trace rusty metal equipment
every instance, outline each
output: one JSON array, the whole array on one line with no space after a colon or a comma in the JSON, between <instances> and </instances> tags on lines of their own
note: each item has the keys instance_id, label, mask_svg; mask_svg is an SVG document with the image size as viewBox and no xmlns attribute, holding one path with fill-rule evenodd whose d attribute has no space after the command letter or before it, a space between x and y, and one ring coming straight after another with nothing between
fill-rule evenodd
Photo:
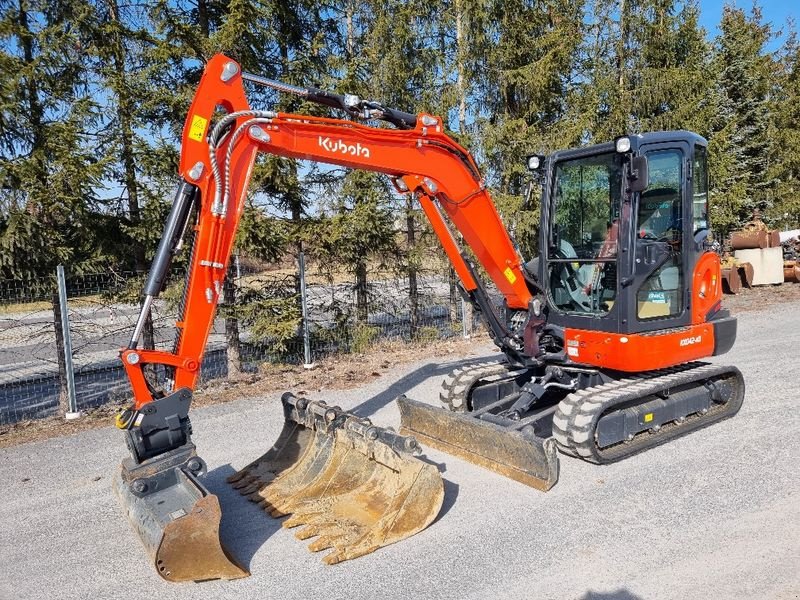
<instances>
[{"instance_id":1,"label":"rusty metal equipment","mask_svg":"<svg viewBox=\"0 0 800 600\"><path fill-rule=\"evenodd\" d=\"M400 395L396 400L401 414L401 432L416 436L425 444L491 470L529 486L544 491L549 490L558 480L559 465L555 440L551 438L544 439L536 435L531 424L517 422L501 423L482 419L481 416L496 419L495 415L488 412L459 413L442 410Z\"/></svg>"},{"instance_id":2,"label":"rusty metal equipment","mask_svg":"<svg viewBox=\"0 0 800 600\"><path fill-rule=\"evenodd\" d=\"M788 260L784 262L784 282L800 283L800 261Z\"/></svg>"},{"instance_id":3,"label":"rusty metal equipment","mask_svg":"<svg viewBox=\"0 0 800 600\"><path fill-rule=\"evenodd\" d=\"M730 242L731 246L734 250L743 249L766 248L771 246L771 236L765 224L759 220L754 220L745 224L741 230L732 233Z\"/></svg>"},{"instance_id":4,"label":"rusty metal equipment","mask_svg":"<svg viewBox=\"0 0 800 600\"><path fill-rule=\"evenodd\" d=\"M361 556L411 536L427 527L438 516L444 497L443 482L436 466L414 457L421 450L414 437L406 437L320 401L312 401L287 393L282 396L285 418L284 427L275 445L262 456L228 479L234 488L276 518L290 517L282 523L287 529L302 526L295 535L299 539L317 538L308 546L313 552L332 549L322 560L327 564L334 564Z\"/></svg>"},{"instance_id":5,"label":"rusty metal equipment","mask_svg":"<svg viewBox=\"0 0 800 600\"><path fill-rule=\"evenodd\" d=\"M730 294L737 294L741 291L742 283L738 268L735 266L729 266L721 268L721 273L723 285L723 292Z\"/></svg>"}]
</instances>

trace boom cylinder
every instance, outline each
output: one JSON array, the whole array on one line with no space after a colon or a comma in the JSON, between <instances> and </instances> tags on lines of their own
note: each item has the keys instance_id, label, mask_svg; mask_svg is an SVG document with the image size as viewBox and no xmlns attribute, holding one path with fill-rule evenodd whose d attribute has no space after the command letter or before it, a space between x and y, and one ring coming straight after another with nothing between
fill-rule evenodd
<instances>
[{"instance_id":1,"label":"boom cylinder","mask_svg":"<svg viewBox=\"0 0 800 600\"><path fill-rule=\"evenodd\" d=\"M197 188L184 181L178 189L170 212L165 225L164 231L151 266L144 289L144 296L158 297L163 288L172 259L177 252L182 237L191 211Z\"/></svg>"}]
</instances>

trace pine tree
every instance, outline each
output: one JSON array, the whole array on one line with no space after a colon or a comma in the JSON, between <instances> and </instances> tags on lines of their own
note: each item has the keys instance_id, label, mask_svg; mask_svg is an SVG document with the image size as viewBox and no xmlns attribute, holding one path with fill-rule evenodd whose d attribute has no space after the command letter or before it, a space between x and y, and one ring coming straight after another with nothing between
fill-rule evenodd
<instances>
[{"instance_id":1,"label":"pine tree","mask_svg":"<svg viewBox=\"0 0 800 600\"><path fill-rule=\"evenodd\" d=\"M538 208L526 211L522 205L526 177L525 156L535 152L548 152L564 146L578 143L582 132L566 117L568 110L566 101L577 60L583 25L583 3L563 0L498 2L489 3L487 22L490 26L487 34L489 48L485 75L479 83L478 97L487 117L481 120L482 154L495 201L525 255L530 256L536 252Z\"/></svg>"},{"instance_id":2,"label":"pine tree","mask_svg":"<svg viewBox=\"0 0 800 600\"><path fill-rule=\"evenodd\" d=\"M695 0L593 0L591 7L578 72L578 90L574 105L579 109L572 114L584 124L586 138L596 142L602 142L627 133L676 129L689 129L705 135L715 107L709 100L713 80L709 81L710 48L705 39L705 31L698 25L698 8Z\"/></svg>"},{"instance_id":3,"label":"pine tree","mask_svg":"<svg viewBox=\"0 0 800 600\"><path fill-rule=\"evenodd\" d=\"M783 229L792 229L800 227L800 43L798 43L796 32L791 30L781 50L776 72L774 97L772 103L772 124L769 135L773 141L773 157L769 169L770 178L775 181L775 202L767 215L771 223Z\"/></svg>"},{"instance_id":4,"label":"pine tree","mask_svg":"<svg viewBox=\"0 0 800 600\"><path fill-rule=\"evenodd\" d=\"M108 247L97 236L106 221L92 212L99 208L96 190L100 187L103 168L93 150L95 126L98 120L98 108L93 99L83 53L92 16L90 7L80 1L52 3L20 0L14 5L8 5L1 18L0 29L3 33L3 49L0 55L0 78L3 82L0 112L0 175L4 224L0 236L0 268L4 276L29 280L51 276L57 264L65 263L73 273L103 263L109 257L102 252Z\"/></svg>"},{"instance_id":5,"label":"pine tree","mask_svg":"<svg viewBox=\"0 0 800 600\"><path fill-rule=\"evenodd\" d=\"M770 177L769 160L772 149L772 142L769 135L769 105L768 100L773 62L766 50L766 45L772 35L770 25L762 23L761 13L756 5L749 16L739 9L726 5L720 25L720 34L716 41L715 69L719 74L717 96L717 117L713 120L709 152L712 183L711 198L712 222L716 231L724 235L753 217L756 211L763 214L771 205L773 182Z\"/></svg>"},{"instance_id":6,"label":"pine tree","mask_svg":"<svg viewBox=\"0 0 800 600\"><path fill-rule=\"evenodd\" d=\"M94 192L101 186L103 166L94 155L92 135L98 116L85 63L84 51L92 25L92 8L80 0L64 1L53 4L43 1L19 0L15 3L6 3L0 19L2 46L0 60L0 208L0 275L23 280L28 287L50 288L61 383L61 406L66 409L66 367L62 349L63 337L57 293L51 279L57 265L63 263L71 275L105 263L112 257L105 253L113 236L113 224L98 214L98 200Z\"/></svg>"}]
</instances>

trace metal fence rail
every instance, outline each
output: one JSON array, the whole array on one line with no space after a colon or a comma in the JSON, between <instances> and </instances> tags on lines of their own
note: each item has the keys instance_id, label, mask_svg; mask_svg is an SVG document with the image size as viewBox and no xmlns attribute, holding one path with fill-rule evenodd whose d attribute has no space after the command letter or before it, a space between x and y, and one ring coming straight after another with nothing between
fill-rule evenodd
<instances>
[{"instance_id":1,"label":"metal fence rail","mask_svg":"<svg viewBox=\"0 0 800 600\"><path fill-rule=\"evenodd\" d=\"M305 278L305 320L300 306L301 272L279 274L239 269L230 273L232 289L228 305L221 305L210 336L201 371L201 382L228 376L231 366L242 371L255 371L262 362L309 363L334 353L364 351L372 342L384 339L427 340L458 335L473 328L471 318L465 331L462 300L453 301L446 273L423 272L418 275L417 312L411 315L408 278L372 273L368 278L366 320L359 320L355 284L351 281L330 281L316 274ZM0 279L0 425L67 412L64 364L59 369L59 352L63 352L63 343L57 343L59 325L57 280L55 276L27 282ZM127 343L139 312L137 298L143 276L132 273L105 273L66 277L66 298L72 366L78 411L129 398L130 390L118 353ZM178 273L163 295L153 305L153 346L172 350L182 275ZM265 307L275 312L275 320L290 319L289 335L268 336L253 318ZM236 325L237 352L229 352L226 319Z\"/></svg>"}]
</instances>

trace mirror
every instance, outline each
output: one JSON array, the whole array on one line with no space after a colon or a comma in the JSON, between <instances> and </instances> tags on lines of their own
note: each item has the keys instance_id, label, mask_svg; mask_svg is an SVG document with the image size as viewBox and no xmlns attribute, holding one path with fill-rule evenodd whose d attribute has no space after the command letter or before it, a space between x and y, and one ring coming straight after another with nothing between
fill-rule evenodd
<instances>
[{"instance_id":1,"label":"mirror","mask_svg":"<svg viewBox=\"0 0 800 600\"><path fill-rule=\"evenodd\" d=\"M643 155L638 156L632 156L630 160L629 187L632 192L641 192L648 188L649 182L648 164L647 157Z\"/></svg>"}]
</instances>

